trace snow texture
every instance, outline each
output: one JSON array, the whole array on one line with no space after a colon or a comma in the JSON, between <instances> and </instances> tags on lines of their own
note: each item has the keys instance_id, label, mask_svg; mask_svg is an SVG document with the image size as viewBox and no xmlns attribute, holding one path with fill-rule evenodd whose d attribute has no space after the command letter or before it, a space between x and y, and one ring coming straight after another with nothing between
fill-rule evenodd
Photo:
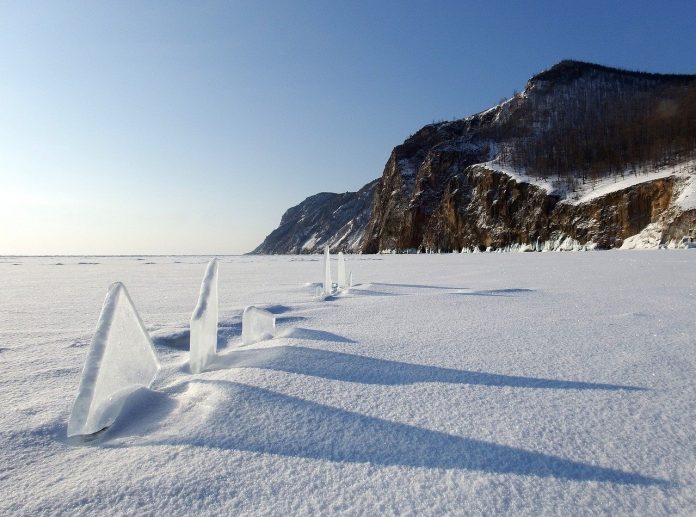
<instances>
[{"instance_id":1,"label":"snow texture","mask_svg":"<svg viewBox=\"0 0 696 517\"><path fill-rule=\"evenodd\" d=\"M696 174L692 174L686 178L682 185L681 190L676 200L676 204L682 211L691 210L696 210Z\"/></svg>"},{"instance_id":2,"label":"snow texture","mask_svg":"<svg viewBox=\"0 0 696 517\"><path fill-rule=\"evenodd\" d=\"M83 370L77 397L74 402L67 429L67 436L86 435L95 433L111 425L116 419L127 397L134 391L141 387L150 387L159 369L159 365L152 343L125 287L122 283L116 282L109 287Z\"/></svg>"},{"instance_id":3,"label":"snow texture","mask_svg":"<svg viewBox=\"0 0 696 517\"><path fill-rule=\"evenodd\" d=\"M338 289L345 289L347 284L346 279L345 259L343 253L339 251L338 255L337 274L337 285Z\"/></svg>"},{"instance_id":4,"label":"snow texture","mask_svg":"<svg viewBox=\"0 0 696 517\"><path fill-rule=\"evenodd\" d=\"M333 288L332 284L332 280L330 260L330 253L329 248L330 247L326 246L324 256L324 273L323 290L323 294L327 296L332 294Z\"/></svg>"},{"instance_id":5,"label":"snow texture","mask_svg":"<svg viewBox=\"0 0 696 517\"><path fill-rule=\"evenodd\" d=\"M276 322L275 317L271 312L252 306L248 306L244 311L242 321L242 341L244 345L249 345L264 340L273 338L275 334L275 328Z\"/></svg>"},{"instance_id":6,"label":"snow texture","mask_svg":"<svg viewBox=\"0 0 696 517\"><path fill-rule=\"evenodd\" d=\"M208 264L201 285L198 302L190 320L190 368L193 373L200 373L214 360L217 350L218 313L218 259L212 259Z\"/></svg>"},{"instance_id":7,"label":"snow texture","mask_svg":"<svg viewBox=\"0 0 696 517\"><path fill-rule=\"evenodd\" d=\"M220 257L218 356L205 372L193 375L188 368L189 317L208 257L0 257L0 362L0 459L0 515L318 515L696 515L696 351L693 328L696 299L696 254L695 250L614 251L584 253L495 253L411 255L351 255L351 268L360 273L352 290L326 300L314 300L321 255ZM124 280L148 329L163 367L151 388L131 394L114 424L85 443L66 438L66 422L104 294L102 289L113 277ZM276 338L241 347L241 313L251 304L276 316Z\"/></svg>"}]
</instances>

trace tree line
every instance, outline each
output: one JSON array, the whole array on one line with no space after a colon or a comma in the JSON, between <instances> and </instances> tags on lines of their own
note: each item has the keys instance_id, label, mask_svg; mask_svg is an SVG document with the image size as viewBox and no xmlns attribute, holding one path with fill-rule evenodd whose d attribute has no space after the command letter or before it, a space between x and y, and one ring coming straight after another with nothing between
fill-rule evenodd
<instances>
[{"instance_id":1,"label":"tree line","mask_svg":"<svg viewBox=\"0 0 696 517\"><path fill-rule=\"evenodd\" d=\"M531 91L501 129L505 135L499 150L499 158L502 163L525 170L530 175L542 178L556 177L572 183L652 170L659 167L690 159L696 159L696 80L685 80L662 82L649 76L614 79L610 82L589 78L571 83L545 87L553 90Z\"/></svg>"}]
</instances>

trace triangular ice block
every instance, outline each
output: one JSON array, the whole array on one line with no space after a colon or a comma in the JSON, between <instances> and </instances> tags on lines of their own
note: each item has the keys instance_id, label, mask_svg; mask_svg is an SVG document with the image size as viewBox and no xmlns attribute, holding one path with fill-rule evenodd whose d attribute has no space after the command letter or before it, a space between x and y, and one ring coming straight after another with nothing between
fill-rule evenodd
<instances>
[{"instance_id":1,"label":"triangular ice block","mask_svg":"<svg viewBox=\"0 0 696 517\"><path fill-rule=\"evenodd\" d=\"M212 259L208 265L201 286L198 303L191 317L190 324L190 365L192 373L200 373L214 358L216 354L217 344L218 312L218 260Z\"/></svg>"},{"instance_id":2,"label":"triangular ice block","mask_svg":"<svg viewBox=\"0 0 696 517\"><path fill-rule=\"evenodd\" d=\"M74 403L67 430L68 436L92 434L109 426L115 421L128 395L140 387L150 387L159 369L159 364L150 338L124 285L118 281L109 287L83 370L77 397Z\"/></svg>"}]
</instances>

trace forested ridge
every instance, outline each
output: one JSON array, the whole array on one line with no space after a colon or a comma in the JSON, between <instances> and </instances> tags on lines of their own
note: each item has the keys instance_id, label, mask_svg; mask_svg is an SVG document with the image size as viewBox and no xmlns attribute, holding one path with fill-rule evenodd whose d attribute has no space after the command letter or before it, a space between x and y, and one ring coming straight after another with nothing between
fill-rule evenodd
<instances>
[{"instance_id":1,"label":"forested ridge","mask_svg":"<svg viewBox=\"0 0 696 517\"><path fill-rule=\"evenodd\" d=\"M544 178L554 176L567 179L569 183L651 169L696 158L696 77L685 75L663 75L621 71L600 66L574 62L563 62L550 70L534 77L525 92L511 99L510 116L496 131L502 135L498 156L500 163L523 169L530 175Z\"/></svg>"}]
</instances>

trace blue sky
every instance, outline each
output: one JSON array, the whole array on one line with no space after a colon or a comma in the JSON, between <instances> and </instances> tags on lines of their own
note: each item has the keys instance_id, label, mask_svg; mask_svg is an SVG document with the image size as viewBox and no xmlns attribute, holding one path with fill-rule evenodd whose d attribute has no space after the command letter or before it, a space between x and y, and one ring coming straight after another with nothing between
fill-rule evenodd
<instances>
[{"instance_id":1,"label":"blue sky","mask_svg":"<svg viewBox=\"0 0 696 517\"><path fill-rule=\"evenodd\" d=\"M380 175L392 147L430 121L463 117L487 108L522 88L529 77L566 57L652 72L696 73L695 2L410 2L404 1L230 2L76 2L0 2L0 254L60 254L239 253L251 250L277 225L284 210L317 192L355 190Z\"/></svg>"}]
</instances>

